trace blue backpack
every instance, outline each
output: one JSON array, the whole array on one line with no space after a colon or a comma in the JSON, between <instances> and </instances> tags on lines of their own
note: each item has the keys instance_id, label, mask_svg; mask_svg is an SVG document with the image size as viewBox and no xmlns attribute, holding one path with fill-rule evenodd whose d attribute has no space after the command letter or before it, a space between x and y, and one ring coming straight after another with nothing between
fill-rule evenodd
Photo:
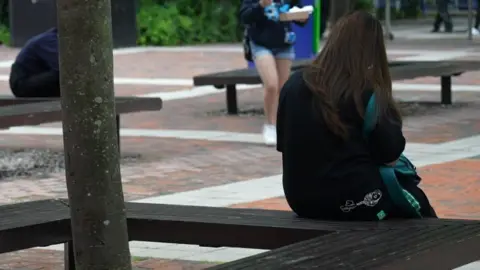
<instances>
[{"instance_id":1,"label":"blue backpack","mask_svg":"<svg viewBox=\"0 0 480 270\"><path fill-rule=\"evenodd\" d=\"M380 174L390 196L396 206L400 209L409 214L410 217L423 218L420 212L421 206L415 197L402 187L398 178L404 180L411 181L416 184L420 183L420 178L417 173L416 168L407 157L402 154L394 166L389 166L383 165L379 167ZM375 94L372 94L365 111L363 130L364 137L367 138L375 127L377 122ZM379 216L379 219L383 219L384 216Z\"/></svg>"}]
</instances>

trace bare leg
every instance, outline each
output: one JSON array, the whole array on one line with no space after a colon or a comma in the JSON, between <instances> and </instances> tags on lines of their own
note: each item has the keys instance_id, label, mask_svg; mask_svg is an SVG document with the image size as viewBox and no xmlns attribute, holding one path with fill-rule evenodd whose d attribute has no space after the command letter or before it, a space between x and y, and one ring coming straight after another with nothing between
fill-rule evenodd
<instances>
[{"instance_id":1,"label":"bare leg","mask_svg":"<svg viewBox=\"0 0 480 270\"><path fill-rule=\"evenodd\" d=\"M278 76L278 83L279 89L281 89L289 77L291 72L292 60L288 59L276 59L276 68ZM278 90L277 95L275 101L274 108L275 116L274 123L276 123L276 112L278 108L279 96L279 91Z\"/></svg>"},{"instance_id":2,"label":"bare leg","mask_svg":"<svg viewBox=\"0 0 480 270\"><path fill-rule=\"evenodd\" d=\"M274 57L270 54L265 54L258 56L255 60L255 64L260 76L263 83L264 89L264 107L266 119L266 123L270 125L274 125L276 117L276 103L278 103L278 94L279 90L278 81L278 76L276 67L276 63Z\"/></svg>"}]
</instances>

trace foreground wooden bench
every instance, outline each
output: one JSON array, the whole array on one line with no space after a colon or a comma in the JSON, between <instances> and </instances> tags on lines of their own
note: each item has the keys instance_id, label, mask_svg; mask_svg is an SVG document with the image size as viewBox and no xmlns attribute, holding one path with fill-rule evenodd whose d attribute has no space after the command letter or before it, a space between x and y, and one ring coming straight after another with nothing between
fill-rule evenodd
<instances>
[{"instance_id":1,"label":"foreground wooden bench","mask_svg":"<svg viewBox=\"0 0 480 270\"><path fill-rule=\"evenodd\" d=\"M358 257L358 261L351 261L361 266L364 262L361 258L389 255L382 253L384 247L402 254L406 248L425 247L420 240L440 246L451 241L464 241L450 247L449 252L457 257L456 262L465 264L471 261L472 253L463 250L469 248L479 248L480 221L438 219L406 220L375 222L337 222L300 219L290 212L265 210L167 205L136 203L126 203L128 227L130 240L187 244L217 247L221 246L264 249L276 249L293 245L292 257L299 253L306 254L304 250L296 252L299 242L313 246L318 253L337 250L350 251L354 249L365 250L366 254ZM65 269L71 270L76 269L74 265L68 200L46 200L0 206L0 234L3 238L0 242L0 253L56 244L65 243ZM383 245L382 249L373 249L368 243ZM387 257L386 262L390 263L399 258L394 256ZM246 269L295 269L293 268L250 268ZM471 245L470 237L476 239L475 246ZM337 260L349 257L345 255ZM327 253L327 257L335 255ZM345 234L349 240L344 240ZM475 249L476 256L480 255ZM337 253L337 257L344 253Z\"/></svg>"},{"instance_id":2,"label":"foreground wooden bench","mask_svg":"<svg viewBox=\"0 0 480 270\"><path fill-rule=\"evenodd\" d=\"M480 70L480 62L476 61L427 61L419 62L397 61L392 61L389 63L392 80L401 80L432 76L441 78L440 82L441 86L441 104L452 104L452 76L458 76L465 72L471 71ZM201 86L212 85L220 89L226 87L226 96L227 110L229 114L238 114L236 84L247 84L254 85L262 83L258 72L254 69L250 69L246 68L223 72L194 76L193 81L195 86ZM292 71L305 67L310 61L302 60L293 62Z\"/></svg>"},{"instance_id":3,"label":"foreground wooden bench","mask_svg":"<svg viewBox=\"0 0 480 270\"><path fill-rule=\"evenodd\" d=\"M453 224L432 229L428 227L418 228L414 230L410 228L402 228L395 230L384 230L357 232L336 232L310 240L301 242L247 258L209 268L213 270L229 269L227 270L251 269L274 270L307 269L384 269L392 270L421 269L450 270L475 261L480 260L480 223L465 226Z\"/></svg>"},{"instance_id":4,"label":"foreground wooden bench","mask_svg":"<svg viewBox=\"0 0 480 270\"><path fill-rule=\"evenodd\" d=\"M420 228L428 228L433 229L449 225L464 226L473 224L480 225L480 221L441 219L403 220L376 222L344 222L315 220L298 218L293 212L286 211L208 207L134 203L126 203L129 233L132 240L142 241L161 242L198 245L214 247L234 247L264 249L273 249L301 241L339 231L402 230L406 228L413 230Z\"/></svg>"}]
</instances>

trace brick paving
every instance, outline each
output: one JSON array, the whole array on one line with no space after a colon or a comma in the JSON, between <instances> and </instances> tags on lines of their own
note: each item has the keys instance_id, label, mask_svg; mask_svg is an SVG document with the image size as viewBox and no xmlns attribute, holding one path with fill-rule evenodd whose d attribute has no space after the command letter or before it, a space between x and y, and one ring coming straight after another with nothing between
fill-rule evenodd
<instances>
[{"instance_id":1,"label":"brick paving","mask_svg":"<svg viewBox=\"0 0 480 270\"><path fill-rule=\"evenodd\" d=\"M241 53L221 52L216 53L212 52L191 53L179 52L147 52L141 54L141 61L139 61L139 54L121 55L115 56L115 76L122 77L161 78L186 78L190 79L194 76L209 73L222 71L239 68L245 68L246 64Z\"/></svg>"},{"instance_id":2,"label":"brick paving","mask_svg":"<svg viewBox=\"0 0 480 270\"><path fill-rule=\"evenodd\" d=\"M63 257L63 252L47 250L34 249L11 253L4 254L0 254L0 270L64 270ZM211 262L202 262L173 260L163 260L132 256L133 270L201 270L213 266L219 263Z\"/></svg>"},{"instance_id":3,"label":"brick paving","mask_svg":"<svg viewBox=\"0 0 480 270\"><path fill-rule=\"evenodd\" d=\"M281 173L281 157L274 149L257 144L222 142L188 139L133 137L122 137L122 155L141 154L137 163L124 165L122 169L125 197L129 200L169 194L249 180ZM222 114L225 108L225 93L215 94L193 98L167 101L162 111L131 114L123 117L121 122L122 128L137 129L225 131L259 134L263 120L262 116L249 116L233 117ZM154 51L115 56L115 76L126 78L151 78L190 79L194 75L245 67L241 52L176 52ZM420 168L421 173L424 178L423 185L441 216L446 217L479 219L479 200L476 196L480 187L480 181L477 176L480 159L470 158ZM455 92L455 102L462 105L443 108L437 105L427 109L421 108L410 117L406 117L405 132L409 142L437 144L477 135L480 130L480 120L477 113L480 108L480 92ZM42 179L20 178L0 180L0 204L65 196L65 182L63 173L56 173ZM62 269L63 251L33 249L0 255L0 269ZM62 136L0 135L0 148L47 148L62 151ZM135 269L203 269L218 262L199 262L133 257ZM165 93L191 89L191 86L161 85L115 85L117 95L141 95L160 92ZM239 107L243 110L256 110L262 107L262 92L260 88L238 92ZM396 98L405 102L439 102L440 93L433 91L400 91L395 93ZM239 207L290 210L283 197L277 197L264 200L237 204L230 207ZM480 72L471 72L454 79L454 84L479 85ZM17 49L0 48L0 62L14 59ZM439 84L438 78L422 78L401 83ZM419 49L409 45L395 46L390 44L390 49L409 50ZM0 82L0 94L9 94L7 82ZM414 54L391 55L390 59L415 56ZM40 127L61 127L60 123L52 123ZM8 68L0 68L0 74L8 74ZM445 48L452 50L459 48Z\"/></svg>"},{"instance_id":4,"label":"brick paving","mask_svg":"<svg viewBox=\"0 0 480 270\"><path fill-rule=\"evenodd\" d=\"M153 196L164 195L207 187L248 180L281 173L281 162L280 155L271 148L251 145L224 143L187 142L171 139L164 143L165 147L157 147L163 152L161 158L157 155L144 156L141 163L124 165L121 170L126 200L131 200ZM62 173L50 174L50 178L37 179L17 177L0 181L0 190L4 193L0 200L0 204L61 197L66 197L66 189L63 171ZM262 160L262 167L254 170L245 170L244 168L256 167L258 160ZM150 148L142 148L146 151Z\"/></svg>"}]
</instances>

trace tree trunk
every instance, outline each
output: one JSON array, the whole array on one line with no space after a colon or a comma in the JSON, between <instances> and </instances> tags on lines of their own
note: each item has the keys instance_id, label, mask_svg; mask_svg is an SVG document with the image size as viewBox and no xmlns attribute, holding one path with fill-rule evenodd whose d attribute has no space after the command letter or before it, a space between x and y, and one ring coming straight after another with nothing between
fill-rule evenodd
<instances>
[{"instance_id":1,"label":"tree trunk","mask_svg":"<svg viewBox=\"0 0 480 270\"><path fill-rule=\"evenodd\" d=\"M60 72L67 188L70 203L75 259L77 270L98 270L113 269L118 270L131 269L131 262L128 239L124 200L120 173L118 141L116 130L113 79L113 60L111 14L111 0L57 0Z\"/></svg>"},{"instance_id":2,"label":"tree trunk","mask_svg":"<svg viewBox=\"0 0 480 270\"><path fill-rule=\"evenodd\" d=\"M353 0L331 0L330 21L331 25L334 25L340 17L344 16L346 14L353 8L353 4L350 2Z\"/></svg>"}]
</instances>

